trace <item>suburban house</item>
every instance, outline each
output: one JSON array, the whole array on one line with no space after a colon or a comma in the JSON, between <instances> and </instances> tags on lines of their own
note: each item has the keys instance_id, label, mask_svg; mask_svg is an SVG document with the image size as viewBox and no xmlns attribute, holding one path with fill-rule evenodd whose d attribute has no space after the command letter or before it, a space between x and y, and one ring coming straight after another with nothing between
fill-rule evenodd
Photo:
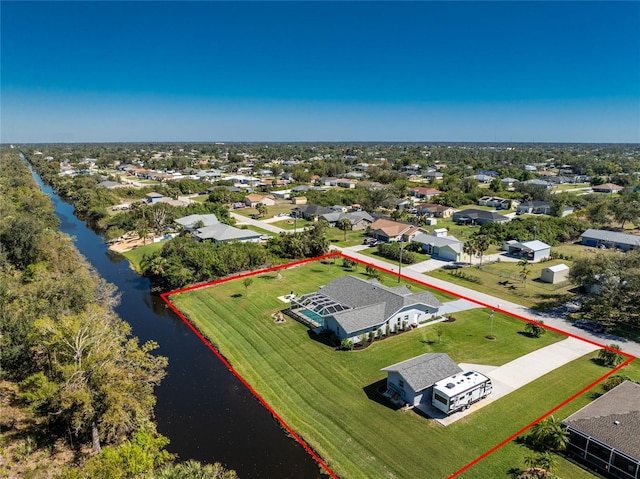
<instances>
[{"instance_id":1,"label":"suburban house","mask_svg":"<svg viewBox=\"0 0 640 479\"><path fill-rule=\"evenodd\" d=\"M599 185L591 187L594 192L605 193L609 194L618 193L625 188L623 187L615 184L609 183Z\"/></svg>"},{"instance_id":2,"label":"suburban house","mask_svg":"<svg viewBox=\"0 0 640 479\"><path fill-rule=\"evenodd\" d=\"M500 197L488 196L482 196L478 201L478 206L485 206L492 207L498 209L511 209L516 202L515 200L505 199Z\"/></svg>"},{"instance_id":3,"label":"suburban house","mask_svg":"<svg viewBox=\"0 0 640 479\"><path fill-rule=\"evenodd\" d=\"M357 180L348 179L344 178L340 178L335 181L336 186L343 188L346 188L351 189L355 188L358 182Z\"/></svg>"},{"instance_id":4,"label":"suburban house","mask_svg":"<svg viewBox=\"0 0 640 479\"><path fill-rule=\"evenodd\" d=\"M277 203L274 197L270 195L261 195L252 193L246 196L243 201L247 207L255 207L259 204L262 204L266 206L273 206Z\"/></svg>"},{"instance_id":5,"label":"suburban house","mask_svg":"<svg viewBox=\"0 0 640 479\"><path fill-rule=\"evenodd\" d=\"M640 249L640 236L636 235L614 232L605 230L589 229L580 235L581 237L581 244L587 246L607 248L616 248L625 251Z\"/></svg>"},{"instance_id":6,"label":"suburban house","mask_svg":"<svg viewBox=\"0 0 640 479\"><path fill-rule=\"evenodd\" d=\"M510 178L505 178L500 180L503 187L509 189L514 187L515 183L519 182L519 180L512 178L508 177Z\"/></svg>"},{"instance_id":7,"label":"suburban house","mask_svg":"<svg viewBox=\"0 0 640 479\"><path fill-rule=\"evenodd\" d=\"M533 262L541 260L550 257L550 246L538 240L531 240L533 241L519 242L513 242L508 245L508 254L514 256Z\"/></svg>"},{"instance_id":8,"label":"suburban house","mask_svg":"<svg viewBox=\"0 0 640 479\"><path fill-rule=\"evenodd\" d=\"M332 281L315 292L291 299L291 313L303 316L306 322L334 333L340 341L346 339L358 344L364 335L371 333L378 335L405 330L435 317L442 303L429 292L424 291L413 293L406 286L388 287L374 279L367 280L352 276L343 276Z\"/></svg>"},{"instance_id":9,"label":"suburban house","mask_svg":"<svg viewBox=\"0 0 640 479\"><path fill-rule=\"evenodd\" d=\"M421 199L429 199L442 193L440 190L434 188L424 187L416 187L408 189L408 193L410 197L411 196Z\"/></svg>"},{"instance_id":10,"label":"suburban house","mask_svg":"<svg viewBox=\"0 0 640 479\"><path fill-rule=\"evenodd\" d=\"M547 215L551 213L551 206L550 202L546 201L528 201L519 204L516 209L516 214L547 214Z\"/></svg>"},{"instance_id":11,"label":"suburban house","mask_svg":"<svg viewBox=\"0 0 640 479\"><path fill-rule=\"evenodd\" d=\"M213 242L227 242L231 241L248 242L259 242L262 234L246 229L241 229L221 223L219 223L197 229L194 234L197 239L201 241L209 240Z\"/></svg>"},{"instance_id":12,"label":"suburban house","mask_svg":"<svg viewBox=\"0 0 640 479\"><path fill-rule=\"evenodd\" d=\"M510 220L510 218L491 211L480 210L476 209L466 209L454 213L452 216L453 221L458 224L469 225L482 225L495 222L506 222Z\"/></svg>"},{"instance_id":13,"label":"suburban house","mask_svg":"<svg viewBox=\"0 0 640 479\"><path fill-rule=\"evenodd\" d=\"M540 281L553 284L559 283L568 280L570 268L565 264L558 264L541 269Z\"/></svg>"},{"instance_id":14,"label":"suburban house","mask_svg":"<svg viewBox=\"0 0 640 479\"><path fill-rule=\"evenodd\" d=\"M331 213L325 214L320 216L320 219L323 219L328 222L330 226L335 227L340 220L344 218L348 219L350 221L352 230L363 230L373 223L374 219L366 211L361 211L346 213L336 211Z\"/></svg>"},{"instance_id":15,"label":"suburban house","mask_svg":"<svg viewBox=\"0 0 640 479\"><path fill-rule=\"evenodd\" d=\"M468 179L473 179L477 181L482 184L487 184L492 182L494 178L494 177L489 175L483 174L477 174L466 177Z\"/></svg>"},{"instance_id":16,"label":"suburban house","mask_svg":"<svg viewBox=\"0 0 640 479\"><path fill-rule=\"evenodd\" d=\"M306 205L307 203L307 198L304 196L293 196L295 197L291 197L291 203L295 205Z\"/></svg>"},{"instance_id":17,"label":"suburban house","mask_svg":"<svg viewBox=\"0 0 640 479\"><path fill-rule=\"evenodd\" d=\"M605 477L620 479L640 479L640 385L630 381L626 381L604 394L563 421L569 435L568 453Z\"/></svg>"},{"instance_id":18,"label":"suburban house","mask_svg":"<svg viewBox=\"0 0 640 479\"><path fill-rule=\"evenodd\" d=\"M423 203L417 206L417 214L420 216L424 216L440 218L450 218L455 211L455 209L446 205L430 204Z\"/></svg>"},{"instance_id":19,"label":"suburban house","mask_svg":"<svg viewBox=\"0 0 640 479\"><path fill-rule=\"evenodd\" d=\"M331 208L318 205L314 204L307 204L305 205L301 205L293 208L290 214L293 217L303 218L310 221L313 221L322 215L334 212Z\"/></svg>"},{"instance_id":20,"label":"suburban house","mask_svg":"<svg viewBox=\"0 0 640 479\"><path fill-rule=\"evenodd\" d=\"M406 360L384 368L380 371L387 372L387 390L385 394L394 401L400 401L411 406L416 406L422 403L429 404L431 403L433 385L440 380L455 374L461 373L462 369L445 353L426 353L425 354Z\"/></svg>"},{"instance_id":21,"label":"suburban house","mask_svg":"<svg viewBox=\"0 0 640 479\"><path fill-rule=\"evenodd\" d=\"M145 200L147 203L154 204L158 203L162 201L164 197L162 194L151 192L152 193L147 193L145 196Z\"/></svg>"},{"instance_id":22,"label":"suburban house","mask_svg":"<svg viewBox=\"0 0 640 479\"><path fill-rule=\"evenodd\" d=\"M401 242L411 241L417 235L422 232L417 226L381 218L377 220L370 225L370 236L384 242Z\"/></svg>"},{"instance_id":23,"label":"suburban house","mask_svg":"<svg viewBox=\"0 0 640 479\"><path fill-rule=\"evenodd\" d=\"M540 186L538 187L545 188L550 188L553 186L550 182L540 179L531 179L529 180L523 181L522 184L527 185Z\"/></svg>"},{"instance_id":24,"label":"suburban house","mask_svg":"<svg viewBox=\"0 0 640 479\"><path fill-rule=\"evenodd\" d=\"M431 180L442 180L444 175L442 172L438 171L429 171L422 174L422 177Z\"/></svg>"},{"instance_id":25,"label":"suburban house","mask_svg":"<svg viewBox=\"0 0 640 479\"><path fill-rule=\"evenodd\" d=\"M196 214L191 215L175 219L174 221L179 225L186 231L195 232L198 228L202 228L218 224L219 221L215 214L206 214L204 215Z\"/></svg>"},{"instance_id":26,"label":"suburban house","mask_svg":"<svg viewBox=\"0 0 640 479\"><path fill-rule=\"evenodd\" d=\"M426 234L422 233L414 237L412 243L420 245L423 251L433 257L454 261L463 261L465 254L463 250L465 244L452 236L447 236L447 229L436 229L430 234Z\"/></svg>"}]
</instances>

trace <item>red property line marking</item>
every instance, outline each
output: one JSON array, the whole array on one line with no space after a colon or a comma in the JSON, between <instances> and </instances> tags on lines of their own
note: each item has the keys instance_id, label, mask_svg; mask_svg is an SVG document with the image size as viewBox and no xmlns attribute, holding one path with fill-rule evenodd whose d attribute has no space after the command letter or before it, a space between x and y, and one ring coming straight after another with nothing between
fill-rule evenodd
<instances>
[{"instance_id":1,"label":"red property line marking","mask_svg":"<svg viewBox=\"0 0 640 479\"><path fill-rule=\"evenodd\" d=\"M333 479L340 479L310 447L273 409L231 365L219 352L173 304L169 299L171 295L195 290L237 279L289 268L328 258L343 257L394 275L401 278L477 304L527 322L535 323L536 321L462 295L423 281L400 274L392 270L375 265L347 255L341 252L334 252L325 255L263 269L163 293L160 296L165 302L185 323L216 356L240 381L288 432ZM565 400L532 422L490 449L448 477L448 479L455 478L523 433L538 422L547 417L622 368L627 365L636 358L631 354L615 350L607 346L543 324L543 327L558 333L578 339L627 357L626 361Z\"/></svg>"}]
</instances>

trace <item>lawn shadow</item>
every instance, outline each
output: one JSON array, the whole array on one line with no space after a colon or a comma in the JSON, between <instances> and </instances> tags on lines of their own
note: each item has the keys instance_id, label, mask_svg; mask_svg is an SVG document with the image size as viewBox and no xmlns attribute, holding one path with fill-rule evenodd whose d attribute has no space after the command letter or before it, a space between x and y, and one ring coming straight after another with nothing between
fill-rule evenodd
<instances>
[{"instance_id":1,"label":"lawn shadow","mask_svg":"<svg viewBox=\"0 0 640 479\"><path fill-rule=\"evenodd\" d=\"M323 335L315 333L312 329L308 329L307 332L309 338L331 348L336 348L338 345L333 341L329 338Z\"/></svg>"},{"instance_id":2,"label":"lawn shadow","mask_svg":"<svg viewBox=\"0 0 640 479\"><path fill-rule=\"evenodd\" d=\"M535 336L529 332L523 331L518 331L517 334L530 338L535 338Z\"/></svg>"},{"instance_id":3,"label":"lawn shadow","mask_svg":"<svg viewBox=\"0 0 640 479\"><path fill-rule=\"evenodd\" d=\"M382 379L364 387L363 390L369 399L381 405L393 410L397 410L401 408L400 407L391 402L389 399L382 395L382 391L386 390L387 379Z\"/></svg>"},{"instance_id":4,"label":"lawn shadow","mask_svg":"<svg viewBox=\"0 0 640 479\"><path fill-rule=\"evenodd\" d=\"M238 298L243 297L243 294L241 293L236 293L231 295L232 298Z\"/></svg>"}]
</instances>

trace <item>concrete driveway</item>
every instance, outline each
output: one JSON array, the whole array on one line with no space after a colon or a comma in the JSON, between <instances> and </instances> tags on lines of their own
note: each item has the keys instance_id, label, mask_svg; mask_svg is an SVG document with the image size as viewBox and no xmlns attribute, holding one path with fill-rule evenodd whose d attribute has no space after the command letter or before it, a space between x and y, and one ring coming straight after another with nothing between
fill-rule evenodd
<instances>
[{"instance_id":1,"label":"concrete driveway","mask_svg":"<svg viewBox=\"0 0 640 479\"><path fill-rule=\"evenodd\" d=\"M488 376L492 381L493 391L487 398L476 403L469 409L452 414L448 416L430 405L419 406L419 409L444 426L451 424L488 405L525 385L574 360L599 349L599 347L585 341L570 337L564 340L529 353L499 367L465 363L458 364L464 371L473 370Z\"/></svg>"}]
</instances>

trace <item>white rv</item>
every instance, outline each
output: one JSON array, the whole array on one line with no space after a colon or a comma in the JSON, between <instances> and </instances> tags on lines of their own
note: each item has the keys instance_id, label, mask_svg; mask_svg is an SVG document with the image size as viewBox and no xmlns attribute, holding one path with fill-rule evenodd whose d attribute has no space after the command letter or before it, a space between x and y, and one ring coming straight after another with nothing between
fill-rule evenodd
<instances>
[{"instance_id":1,"label":"white rv","mask_svg":"<svg viewBox=\"0 0 640 479\"><path fill-rule=\"evenodd\" d=\"M482 374L474 371L463 372L456 374L436 382L433 387L432 401L432 405L438 409L448 414L461 410L469 408L472 404L484 398L490 394L492 390L492 384L490 379Z\"/></svg>"}]
</instances>

